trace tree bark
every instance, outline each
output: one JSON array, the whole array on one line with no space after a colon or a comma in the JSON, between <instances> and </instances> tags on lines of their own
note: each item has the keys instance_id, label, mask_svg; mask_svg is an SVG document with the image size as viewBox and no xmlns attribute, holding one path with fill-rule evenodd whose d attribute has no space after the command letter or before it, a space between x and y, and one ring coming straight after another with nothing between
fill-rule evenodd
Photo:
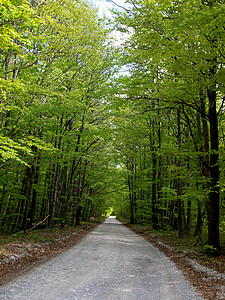
<instances>
[{"instance_id":1,"label":"tree bark","mask_svg":"<svg viewBox=\"0 0 225 300\"><path fill-rule=\"evenodd\" d=\"M210 190L209 194L208 217L208 244L219 250L220 249L219 232L219 179L220 175L219 166L219 155L218 150L219 146L218 127L218 121L216 107L216 101L217 97L216 92L216 86L212 85L207 91L209 103L209 112L210 134L210 142L211 146L210 157ZM216 72L215 67L210 69L213 76Z\"/></svg>"},{"instance_id":2,"label":"tree bark","mask_svg":"<svg viewBox=\"0 0 225 300\"><path fill-rule=\"evenodd\" d=\"M183 218L182 207L182 201L181 197L182 189L182 181L180 172L181 168L181 161L180 157L178 157L178 160L177 165L179 169L178 172L178 176L176 186L177 184L177 213L178 217L177 221L178 229L178 233L179 237L182 237L184 234ZM181 149L182 143L181 123L181 111L179 107L177 117L178 117L177 121L178 129L178 137L177 135L178 144L179 156L180 156Z\"/></svg>"}]
</instances>

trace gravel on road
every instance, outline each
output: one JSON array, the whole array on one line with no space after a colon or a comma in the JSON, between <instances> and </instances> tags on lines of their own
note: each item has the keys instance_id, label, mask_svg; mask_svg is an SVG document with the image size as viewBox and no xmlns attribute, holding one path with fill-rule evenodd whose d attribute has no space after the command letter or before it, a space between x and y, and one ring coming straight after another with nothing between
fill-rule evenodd
<instances>
[{"instance_id":1,"label":"gravel on road","mask_svg":"<svg viewBox=\"0 0 225 300\"><path fill-rule=\"evenodd\" d=\"M124 226L114 218L109 218L81 240L79 244L65 252L59 255L28 273L5 285L0 288L0 299L33 300L87 300L115 300L130 300L134 299L143 300L196 300L200 299L192 285L186 280L181 272L176 268L175 264L157 249L141 237Z\"/></svg>"}]
</instances>

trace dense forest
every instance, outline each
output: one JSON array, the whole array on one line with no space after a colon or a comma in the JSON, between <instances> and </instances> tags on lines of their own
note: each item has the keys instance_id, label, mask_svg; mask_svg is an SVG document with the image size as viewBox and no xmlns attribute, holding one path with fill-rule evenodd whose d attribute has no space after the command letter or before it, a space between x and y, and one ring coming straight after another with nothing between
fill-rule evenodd
<instances>
[{"instance_id":1,"label":"dense forest","mask_svg":"<svg viewBox=\"0 0 225 300\"><path fill-rule=\"evenodd\" d=\"M115 8L110 26L107 20L100 17L93 3L82 0L1 0L0 18L0 110L0 228L3 233L25 232L41 221L42 227L75 226L90 218L115 213L119 218L128 220L132 223L151 224L154 230L176 230L180 238L189 233L199 238L203 230L207 230L207 245L220 250L220 238L225 232L224 171L224 157L225 137L224 126L225 76L225 1L184 0L180 1L127 0L124 8ZM124 39L118 44L113 42L114 33L119 31Z\"/></svg>"}]
</instances>

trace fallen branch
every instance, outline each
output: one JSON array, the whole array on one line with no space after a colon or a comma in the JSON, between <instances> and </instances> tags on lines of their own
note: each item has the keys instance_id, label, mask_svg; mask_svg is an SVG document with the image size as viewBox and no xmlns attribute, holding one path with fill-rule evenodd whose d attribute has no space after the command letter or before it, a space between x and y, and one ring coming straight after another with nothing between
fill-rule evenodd
<instances>
[{"instance_id":1,"label":"fallen branch","mask_svg":"<svg viewBox=\"0 0 225 300\"><path fill-rule=\"evenodd\" d=\"M26 231L28 232L32 230L45 221L50 215L49 215L45 217L44 220L41 221L28 230Z\"/></svg>"}]
</instances>

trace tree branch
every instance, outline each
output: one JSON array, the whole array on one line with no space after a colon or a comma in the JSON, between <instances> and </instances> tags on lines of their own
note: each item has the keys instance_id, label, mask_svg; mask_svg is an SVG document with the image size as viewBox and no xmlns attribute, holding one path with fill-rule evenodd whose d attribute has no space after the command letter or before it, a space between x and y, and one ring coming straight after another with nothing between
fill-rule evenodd
<instances>
[{"instance_id":1,"label":"tree branch","mask_svg":"<svg viewBox=\"0 0 225 300\"><path fill-rule=\"evenodd\" d=\"M41 221L28 230L26 231L28 232L32 230L45 221L50 215L48 215L48 216L44 218L45 219Z\"/></svg>"}]
</instances>

